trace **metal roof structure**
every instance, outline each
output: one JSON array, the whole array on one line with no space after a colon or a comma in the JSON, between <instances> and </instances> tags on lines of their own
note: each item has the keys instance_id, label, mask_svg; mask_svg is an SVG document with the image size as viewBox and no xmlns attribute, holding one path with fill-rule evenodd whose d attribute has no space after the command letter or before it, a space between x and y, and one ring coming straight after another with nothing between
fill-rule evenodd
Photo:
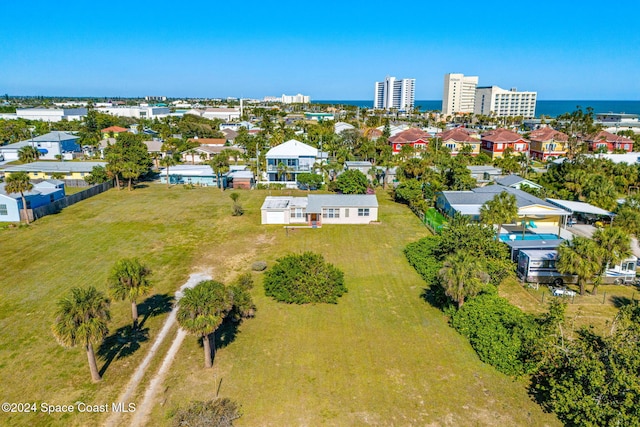
<instances>
[{"instance_id":1,"label":"metal roof structure","mask_svg":"<svg viewBox=\"0 0 640 427\"><path fill-rule=\"evenodd\" d=\"M106 167L107 162L102 162L98 161L90 162L62 161L40 161L19 165L12 165L4 168L4 171L9 172L43 172L47 173L64 172L70 173L75 172L82 173L80 172L90 173L95 166L99 166Z\"/></svg>"},{"instance_id":2,"label":"metal roof structure","mask_svg":"<svg viewBox=\"0 0 640 427\"><path fill-rule=\"evenodd\" d=\"M558 206L566 210L571 213L582 213L605 216L614 216L615 214L593 205L583 202L565 200L548 198L546 200L550 203L554 205Z\"/></svg>"}]
</instances>

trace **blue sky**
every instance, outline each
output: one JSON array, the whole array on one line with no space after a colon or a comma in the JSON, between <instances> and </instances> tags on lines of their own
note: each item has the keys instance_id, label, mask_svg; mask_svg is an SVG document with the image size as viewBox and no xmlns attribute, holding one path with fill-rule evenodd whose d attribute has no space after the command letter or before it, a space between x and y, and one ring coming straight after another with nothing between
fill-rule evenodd
<instances>
[{"instance_id":1,"label":"blue sky","mask_svg":"<svg viewBox=\"0 0 640 427\"><path fill-rule=\"evenodd\" d=\"M358 1L220 1L90 2L71 0L63 2L5 2L1 8L4 18L0 23L0 95L123 96L165 95L171 97L259 97L303 93L314 99L373 99L373 84L387 75L416 78L416 99L442 99L444 73L455 72L479 76L480 84L537 91L539 99L620 100L640 100L640 34L633 21L640 14L640 2L626 0L610 3L587 1L542 1L522 3L508 1L454 2L407 1L401 2Z\"/></svg>"}]
</instances>

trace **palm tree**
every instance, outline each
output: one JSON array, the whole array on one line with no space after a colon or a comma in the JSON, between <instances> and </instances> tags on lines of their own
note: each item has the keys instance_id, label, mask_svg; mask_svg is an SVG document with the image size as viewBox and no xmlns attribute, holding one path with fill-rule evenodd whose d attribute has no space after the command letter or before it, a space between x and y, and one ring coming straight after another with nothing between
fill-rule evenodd
<instances>
[{"instance_id":1,"label":"palm tree","mask_svg":"<svg viewBox=\"0 0 640 427\"><path fill-rule=\"evenodd\" d=\"M476 257L465 251L461 251L453 254L447 257L444 262L443 267L439 270L438 275L441 280L445 290L445 293L457 303L459 309L464 305L465 298L476 295L480 291L483 284L487 282L488 276L482 269L481 261Z\"/></svg>"},{"instance_id":2,"label":"palm tree","mask_svg":"<svg viewBox=\"0 0 640 427\"><path fill-rule=\"evenodd\" d=\"M565 241L558 247L558 259L556 265L557 270L563 274L576 274L581 295L585 295L586 289L586 281L598 274L601 267L602 251L593 240L585 237L575 237L570 241Z\"/></svg>"},{"instance_id":3,"label":"palm tree","mask_svg":"<svg viewBox=\"0 0 640 427\"><path fill-rule=\"evenodd\" d=\"M211 159L210 164L217 177L217 184L221 191L224 191L224 187L221 181L221 176L229 170L229 157L225 151L227 150L222 150L219 154L216 155Z\"/></svg>"},{"instance_id":4,"label":"palm tree","mask_svg":"<svg viewBox=\"0 0 640 427\"><path fill-rule=\"evenodd\" d=\"M514 195L506 191L496 194L493 199L489 200L480 207L480 221L486 224L498 225L496 233L496 240L497 240L503 224L510 222L517 217L518 211L516 199Z\"/></svg>"},{"instance_id":5,"label":"palm tree","mask_svg":"<svg viewBox=\"0 0 640 427\"><path fill-rule=\"evenodd\" d=\"M232 295L223 283L211 280L199 282L194 288L184 290L184 296L180 299L177 315L177 320L180 326L188 332L201 337L204 349L205 365L206 369L212 367L212 357L210 341L210 335L215 333L227 314L232 308Z\"/></svg>"},{"instance_id":6,"label":"palm tree","mask_svg":"<svg viewBox=\"0 0 640 427\"><path fill-rule=\"evenodd\" d=\"M92 287L86 288L72 288L69 296L58 301L58 308L55 321L52 327L53 333L59 343L66 347L73 347L80 344L85 348L93 381L100 381L101 377L97 368L93 345L101 343L104 338L108 333L107 323L110 319L109 306L110 302L103 293Z\"/></svg>"},{"instance_id":7,"label":"palm tree","mask_svg":"<svg viewBox=\"0 0 640 427\"><path fill-rule=\"evenodd\" d=\"M630 243L631 241L629 234L623 229L619 227L607 227L595 231L592 238L600 248L602 252L601 262L598 277L594 282L594 286L592 292L593 296L597 294L597 288L606 272L607 268L620 262L631 255Z\"/></svg>"},{"instance_id":8,"label":"palm tree","mask_svg":"<svg viewBox=\"0 0 640 427\"><path fill-rule=\"evenodd\" d=\"M192 159L192 165L195 165L195 160L196 150L194 149L189 149L187 152L188 155L191 155Z\"/></svg>"},{"instance_id":9,"label":"palm tree","mask_svg":"<svg viewBox=\"0 0 640 427\"><path fill-rule=\"evenodd\" d=\"M40 152L36 148L32 146L23 146L18 152L18 156L20 161L24 163L29 163L34 162L38 160L40 156Z\"/></svg>"},{"instance_id":10,"label":"palm tree","mask_svg":"<svg viewBox=\"0 0 640 427\"><path fill-rule=\"evenodd\" d=\"M160 160L160 164L166 168L166 173L167 187L168 189L170 185L170 181L169 172L171 166L175 166L177 163L177 159L171 154L167 154Z\"/></svg>"},{"instance_id":11,"label":"palm tree","mask_svg":"<svg viewBox=\"0 0 640 427\"><path fill-rule=\"evenodd\" d=\"M5 191L9 194L20 194L22 202L22 206L26 222L28 224L30 223L28 215L27 203L25 198L24 193L30 191L33 187L30 181L28 174L25 172L18 172L10 174L6 179L5 182Z\"/></svg>"},{"instance_id":12,"label":"palm tree","mask_svg":"<svg viewBox=\"0 0 640 427\"><path fill-rule=\"evenodd\" d=\"M111 294L118 301L129 300L131 304L133 328L137 328L138 313L137 306L137 300L142 297L148 294L152 288L151 282L148 277L152 272L136 258L131 259L122 259L116 262L109 277L108 282Z\"/></svg>"}]
</instances>

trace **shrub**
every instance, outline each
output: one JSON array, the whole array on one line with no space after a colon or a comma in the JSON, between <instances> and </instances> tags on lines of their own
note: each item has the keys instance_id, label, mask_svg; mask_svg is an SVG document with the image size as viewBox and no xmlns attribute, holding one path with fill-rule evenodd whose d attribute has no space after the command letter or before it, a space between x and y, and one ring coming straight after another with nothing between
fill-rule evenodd
<instances>
[{"instance_id":1,"label":"shrub","mask_svg":"<svg viewBox=\"0 0 640 427\"><path fill-rule=\"evenodd\" d=\"M233 401L227 398L218 398L214 400L204 401L193 401L185 408L179 409L174 416L173 425L177 427L187 426L194 427L207 427L212 426L225 427L229 427L233 425L233 421L241 417L241 413L239 405Z\"/></svg>"},{"instance_id":2,"label":"shrub","mask_svg":"<svg viewBox=\"0 0 640 427\"><path fill-rule=\"evenodd\" d=\"M257 261L253 263L252 262L251 269L254 271L264 271L267 267L267 263L264 261Z\"/></svg>"},{"instance_id":3,"label":"shrub","mask_svg":"<svg viewBox=\"0 0 640 427\"><path fill-rule=\"evenodd\" d=\"M500 371L508 375L520 375L532 372L536 365L529 357L532 348L537 347L538 327L534 317L524 313L518 308L512 305L505 299L498 296L496 292L488 292L471 299L460 308L453 316L451 320L452 326L460 333L466 337L483 362L490 364Z\"/></svg>"},{"instance_id":4,"label":"shrub","mask_svg":"<svg viewBox=\"0 0 640 427\"><path fill-rule=\"evenodd\" d=\"M265 274L264 285L266 295L272 297L277 301L300 304L311 303L337 303L338 298L348 291L344 284L344 274L334 266L326 262L321 255L310 252L306 252L301 255L291 255L278 259L276 264Z\"/></svg>"}]
</instances>

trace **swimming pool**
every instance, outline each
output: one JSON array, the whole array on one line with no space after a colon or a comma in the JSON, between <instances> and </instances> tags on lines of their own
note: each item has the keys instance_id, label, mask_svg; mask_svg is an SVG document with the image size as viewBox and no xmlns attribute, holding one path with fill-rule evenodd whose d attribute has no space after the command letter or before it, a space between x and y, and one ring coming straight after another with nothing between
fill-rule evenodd
<instances>
[{"instance_id":1,"label":"swimming pool","mask_svg":"<svg viewBox=\"0 0 640 427\"><path fill-rule=\"evenodd\" d=\"M516 240L557 240L562 239L558 235L550 233L535 234L533 233L524 233L524 237L522 233L512 233L510 234L501 234L500 237L501 240L506 242ZM513 237L510 240L509 236Z\"/></svg>"}]
</instances>

